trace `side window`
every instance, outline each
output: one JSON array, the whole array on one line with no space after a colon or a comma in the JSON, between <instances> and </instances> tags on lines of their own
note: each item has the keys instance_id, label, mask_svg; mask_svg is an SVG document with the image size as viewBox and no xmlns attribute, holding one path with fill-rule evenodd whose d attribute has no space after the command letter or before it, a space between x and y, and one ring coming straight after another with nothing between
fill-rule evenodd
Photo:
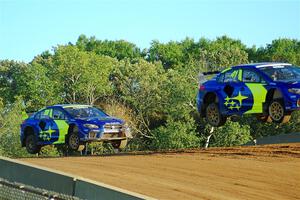
<instances>
[{"instance_id":1,"label":"side window","mask_svg":"<svg viewBox=\"0 0 300 200\"><path fill-rule=\"evenodd\" d=\"M58 109L53 109L53 119L56 120L65 120L66 118L65 114L62 110Z\"/></svg>"},{"instance_id":2,"label":"side window","mask_svg":"<svg viewBox=\"0 0 300 200\"><path fill-rule=\"evenodd\" d=\"M38 121L41 117L41 112L39 112L35 114L34 119L38 119Z\"/></svg>"},{"instance_id":3,"label":"side window","mask_svg":"<svg viewBox=\"0 0 300 200\"><path fill-rule=\"evenodd\" d=\"M40 119L48 119L52 118L52 109L46 109L42 111L41 112Z\"/></svg>"},{"instance_id":4,"label":"side window","mask_svg":"<svg viewBox=\"0 0 300 200\"><path fill-rule=\"evenodd\" d=\"M238 82L238 75L239 71L237 70L231 70L227 72L225 72L224 77L224 82Z\"/></svg>"},{"instance_id":5,"label":"side window","mask_svg":"<svg viewBox=\"0 0 300 200\"><path fill-rule=\"evenodd\" d=\"M243 70L243 74L242 79L243 82L249 82L256 83L261 82L261 77L255 72L251 70Z\"/></svg>"},{"instance_id":6,"label":"side window","mask_svg":"<svg viewBox=\"0 0 300 200\"><path fill-rule=\"evenodd\" d=\"M223 82L224 80L224 73L223 73L219 75L217 79L217 82Z\"/></svg>"}]
</instances>

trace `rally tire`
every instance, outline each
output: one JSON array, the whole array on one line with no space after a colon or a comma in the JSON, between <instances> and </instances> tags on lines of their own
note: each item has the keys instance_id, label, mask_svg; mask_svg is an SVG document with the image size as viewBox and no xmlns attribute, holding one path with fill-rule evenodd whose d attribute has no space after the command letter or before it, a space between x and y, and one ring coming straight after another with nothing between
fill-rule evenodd
<instances>
[{"instance_id":1,"label":"rally tire","mask_svg":"<svg viewBox=\"0 0 300 200\"><path fill-rule=\"evenodd\" d=\"M206 108L206 119L209 124L214 127L218 127L224 125L226 122L226 116L223 116L220 112L218 105L219 104L214 103L210 103Z\"/></svg>"},{"instance_id":2,"label":"rally tire","mask_svg":"<svg viewBox=\"0 0 300 200\"><path fill-rule=\"evenodd\" d=\"M286 115L284 106L283 101L282 99L274 99L269 103L268 108L269 115L273 122L280 123L287 123L290 119L290 114L287 114Z\"/></svg>"},{"instance_id":3,"label":"rally tire","mask_svg":"<svg viewBox=\"0 0 300 200\"><path fill-rule=\"evenodd\" d=\"M77 151L79 149L80 145L80 140L79 136L77 132L72 132L74 133L70 133L68 137L67 144L69 149L73 151Z\"/></svg>"},{"instance_id":4,"label":"rally tire","mask_svg":"<svg viewBox=\"0 0 300 200\"><path fill-rule=\"evenodd\" d=\"M27 152L31 154L36 154L40 152L41 148L42 147L37 144L37 139L35 135L33 134L31 134L27 136L25 140L25 144Z\"/></svg>"},{"instance_id":5,"label":"rally tire","mask_svg":"<svg viewBox=\"0 0 300 200\"><path fill-rule=\"evenodd\" d=\"M125 149L127 145L127 141L129 140L125 139L123 140L112 141L111 144L115 150L116 149L121 150L121 151Z\"/></svg>"}]
</instances>

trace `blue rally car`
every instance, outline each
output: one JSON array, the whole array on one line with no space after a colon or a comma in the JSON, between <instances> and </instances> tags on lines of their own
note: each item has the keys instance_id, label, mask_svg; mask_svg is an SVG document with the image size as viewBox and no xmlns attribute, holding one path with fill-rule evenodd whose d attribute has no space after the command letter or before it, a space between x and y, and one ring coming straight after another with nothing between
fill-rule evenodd
<instances>
[{"instance_id":1,"label":"blue rally car","mask_svg":"<svg viewBox=\"0 0 300 200\"><path fill-rule=\"evenodd\" d=\"M279 123L285 123L289 121L292 112L296 110L300 110L300 67L285 63L257 63L255 64L248 64L231 67L217 74L215 77L210 80L206 81L199 80L199 88L197 96L197 107L199 112L202 117L206 117L207 122L211 125L216 127L221 126L226 122L227 117L232 116L240 116L244 114L256 114L259 120L271 122L272 121ZM204 77L203 75L199 77Z\"/></svg>"},{"instance_id":2,"label":"blue rally car","mask_svg":"<svg viewBox=\"0 0 300 200\"><path fill-rule=\"evenodd\" d=\"M130 130L123 120L111 117L98 108L87 105L75 105L67 104L65 105L56 105L47 107L35 113L24 121L21 126L20 136L22 147L26 147L28 152L34 154L39 152L42 146L53 144L55 145L62 144L67 145L70 150L77 150L81 144L85 144L86 142L101 141L111 142L114 148L122 149L126 146L128 138L131 138Z\"/></svg>"}]
</instances>

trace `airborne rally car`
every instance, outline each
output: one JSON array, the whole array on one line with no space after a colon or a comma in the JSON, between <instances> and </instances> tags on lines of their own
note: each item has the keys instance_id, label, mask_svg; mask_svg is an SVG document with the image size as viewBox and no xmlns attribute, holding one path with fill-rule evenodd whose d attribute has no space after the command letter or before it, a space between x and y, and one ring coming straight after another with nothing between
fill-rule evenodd
<instances>
[{"instance_id":1,"label":"airborne rally car","mask_svg":"<svg viewBox=\"0 0 300 200\"><path fill-rule=\"evenodd\" d=\"M216 127L221 126L226 122L227 117L232 116L240 116L244 114L256 114L259 120L264 121L273 121L279 123L285 123L289 121L292 112L296 110L300 110L300 67L285 63L258 63L254 64L248 64L231 67L223 71L210 80L206 81L199 80L199 88L197 96L197 107L201 116L206 118L209 124Z\"/></svg>"},{"instance_id":2,"label":"airborne rally car","mask_svg":"<svg viewBox=\"0 0 300 200\"><path fill-rule=\"evenodd\" d=\"M39 152L42 146L53 144L55 145L62 144L66 144L70 150L77 150L81 144L85 144L86 142L101 141L110 142L114 148L118 148L121 149L126 147L127 139L131 137L131 134L129 129L123 120L111 117L99 109L88 105L75 105L67 104L65 105L56 105L47 107L37 112L24 121L21 126L20 136L22 147L26 146L27 152L34 154Z\"/></svg>"}]
</instances>

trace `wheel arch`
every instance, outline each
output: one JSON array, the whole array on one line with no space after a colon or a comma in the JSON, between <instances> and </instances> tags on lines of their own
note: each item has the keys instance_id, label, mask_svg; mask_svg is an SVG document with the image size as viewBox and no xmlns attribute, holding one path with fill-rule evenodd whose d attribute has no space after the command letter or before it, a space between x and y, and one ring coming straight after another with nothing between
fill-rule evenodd
<instances>
[{"instance_id":1,"label":"wheel arch","mask_svg":"<svg viewBox=\"0 0 300 200\"><path fill-rule=\"evenodd\" d=\"M266 101L264 102L268 103L272 100L275 99L284 97L283 96L283 95L280 89L276 88L272 88L270 89L269 89L266 96Z\"/></svg>"},{"instance_id":2,"label":"wheel arch","mask_svg":"<svg viewBox=\"0 0 300 200\"><path fill-rule=\"evenodd\" d=\"M34 128L31 126L26 126L24 129L24 135L21 146L24 147L25 145L26 138L30 135L35 135L36 134Z\"/></svg>"},{"instance_id":3,"label":"wheel arch","mask_svg":"<svg viewBox=\"0 0 300 200\"><path fill-rule=\"evenodd\" d=\"M274 99L278 99L283 97L283 95L280 89L278 88L272 88L268 90L265 101L264 112L268 113L267 112L269 103Z\"/></svg>"},{"instance_id":4,"label":"wheel arch","mask_svg":"<svg viewBox=\"0 0 300 200\"><path fill-rule=\"evenodd\" d=\"M204 95L203 100L203 105L204 105L201 110L201 115L204 116L206 115L205 111L207 106L209 105L209 103L213 102L218 103L219 101L219 97L216 92L211 92L213 91L209 92L208 92Z\"/></svg>"},{"instance_id":5,"label":"wheel arch","mask_svg":"<svg viewBox=\"0 0 300 200\"><path fill-rule=\"evenodd\" d=\"M74 130L75 129L79 130L78 125L76 123L72 123L70 124L69 125L68 132L65 138L65 141L66 143L69 136Z\"/></svg>"}]
</instances>

